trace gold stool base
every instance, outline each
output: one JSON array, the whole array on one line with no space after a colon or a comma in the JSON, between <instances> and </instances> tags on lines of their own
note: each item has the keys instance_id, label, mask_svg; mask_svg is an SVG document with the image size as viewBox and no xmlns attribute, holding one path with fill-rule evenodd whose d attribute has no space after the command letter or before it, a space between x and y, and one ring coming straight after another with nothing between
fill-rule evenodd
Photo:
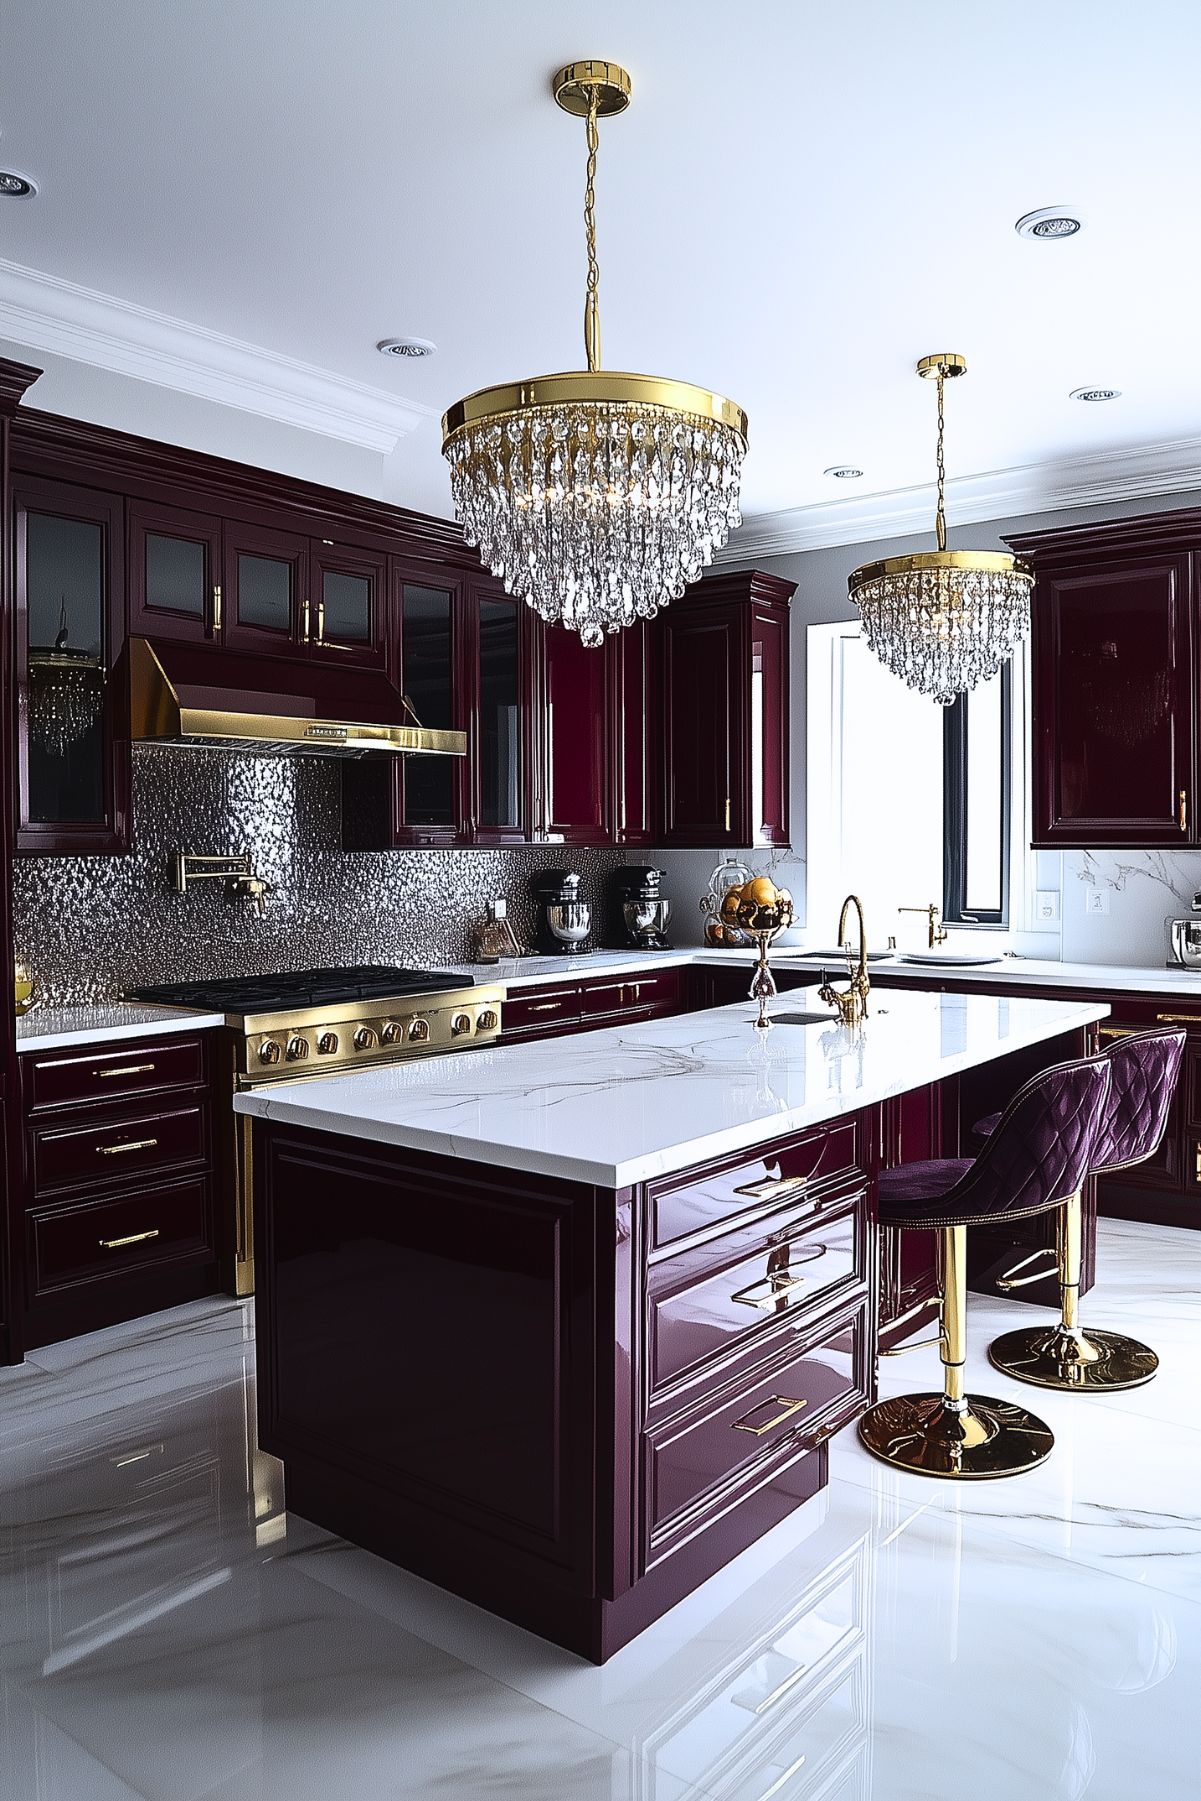
<instances>
[{"instance_id":1,"label":"gold stool base","mask_svg":"<svg viewBox=\"0 0 1201 1801\"><path fill-rule=\"evenodd\" d=\"M1049 1327L1025 1328L1002 1335L989 1346L989 1357L994 1366L1019 1381L1054 1389L1090 1392L1108 1392L1141 1386L1155 1377L1159 1361L1155 1351L1133 1339L1113 1332L1072 1330L1058 1323Z\"/></svg>"},{"instance_id":2,"label":"gold stool base","mask_svg":"<svg viewBox=\"0 0 1201 1801\"><path fill-rule=\"evenodd\" d=\"M1020 1474L1042 1462L1053 1448L1053 1433L1043 1421L1019 1406L987 1396L968 1395L963 1414L948 1409L943 1394L927 1393L894 1397L872 1406L858 1421L859 1438L873 1455L894 1467L934 1477L956 1479L990 1479Z\"/></svg>"}]
</instances>

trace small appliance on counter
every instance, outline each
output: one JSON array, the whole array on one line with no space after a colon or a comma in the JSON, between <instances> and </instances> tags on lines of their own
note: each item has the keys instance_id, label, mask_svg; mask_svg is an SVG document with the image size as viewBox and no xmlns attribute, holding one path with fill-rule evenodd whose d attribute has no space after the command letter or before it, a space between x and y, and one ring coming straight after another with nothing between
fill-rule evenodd
<instances>
[{"instance_id":1,"label":"small appliance on counter","mask_svg":"<svg viewBox=\"0 0 1201 1801\"><path fill-rule=\"evenodd\" d=\"M1201 971L1201 891L1194 895L1192 906L1192 917L1168 919L1170 950L1168 966Z\"/></svg>"},{"instance_id":2,"label":"small appliance on counter","mask_svg":"<svg viewBox=\"0 0 1201 1801\"><path fill-rule=\"evenodd\" d=\"M627 866L610 874L608 886L609 941L616 948L632 948L642 950L668 950L672 947L665 933L671 904L659 891L664 872L654 867Z\"/></svg>"},{"instance_id":3,"label":"small appliance on counter","mask_svg":"<svg viewBox=\"0 0 1201 1801\"><path fill-rule=\"evenodd\" d=\"M562 869L552 869L540 873L532 879L532 886L538 902L534 946L539 953L557 956L582 953L591 948L589 941L592 925L592 905L580 897L581 876L576 872Z\"/></svg>"}]
</instances>

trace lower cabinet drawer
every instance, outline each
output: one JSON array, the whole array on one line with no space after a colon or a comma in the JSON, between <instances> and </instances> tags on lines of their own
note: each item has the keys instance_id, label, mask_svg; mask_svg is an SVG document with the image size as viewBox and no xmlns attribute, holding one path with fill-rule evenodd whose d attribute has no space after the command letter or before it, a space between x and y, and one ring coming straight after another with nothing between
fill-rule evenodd
<instances>
[{"instance_id":1,"label":"lower cabinet drawer","mask_svg":"<svg viewBox=\"0 0 1201 1801\"><path fill-rule=\"evenodd\" d=\"M208 1158L208 1110L206 1104L197 1103L114 1120L92 1120L86 1124L36 1123L31 1129L34 1196L88 1181L108 1183L175 1166L204 1163Z\"/></svg>"},{"instance_id":2,"label":"lower cabinet drawer","mask_svg":"<svg viewBox=\"0 0 1201 1801\"><path fill-rule=\"evenodd\" d=\"M27 1217L31 1299L66 1287L175 1260L202 1257L212 1249L212 1212L210 1179L207 1175L108 1199L65 1202L33 1210Z\"/></svg>"},{"instance_id":3,"label":"lower cabinet drawer","mask_svg":"<svg viewBox=\"0 0 1201 1801\"><path fill-rule=\"evenodd\" d=\"M78 1104L96 1105L133 1095L135 1105L148 1090L201 1087L206 1079L204 1044L198 1039L181 1040L120 1041L79 1051L39 1055L35 1050L23 1054L29 1104L34 1111Z\"/></svg>"},{"instance_id":4,"label":"lower cabinet drawer","mask_svg":"<svg viewBox=\"0 0 1201 1801\"><path fill-rule=\"evenodd\" d=\"M735 1221L740 1214L767 1210L776 1204L814 1201L837 1185L862 1184L867 1176L865 1148L860 1118L852 1116L778 1143L754 1159L736 1156L715 1163L704 1174L664 1178L648 1185L652 1250Z\"/></svg>"},{"instance_id":5,"label":"lower cabinet drawer","mask_svg":"<svg viewBox=\"0 0 1201 1801\"><path fill-rule=\"evenodd\" d=\"M677 1538L694 1532L736 1504L744 1492L779 1473L797 1455L811 1448L859 1412L868 1397L866 1302L850 1318L821 1338L795 1348L795 1334L787 1333L772 1360L758 1365L749 1380L707 1407L677 1417L644 1434L644 1461L646 1541L643 1551L648 1564Z\"/></svg>"},{"instance_id":6,"label":"lower cabinet drawer","mask_svg":"<svg viewBox=\"0 0 1201 1801\"><path fill-rule=\"evenodd\" d=\"M681 997L681 974L677 967L659 974L643 975L627 975L613 980L586 982L581 986L581 1003L584 1020L611 1018L616 1022L634 1015L645 1016L673 1012L679 1009Z\"/></svg>"},{"instance_id":7,"label":"lower cabinet drawer","mask_svg":"<svg viewBox=\"0 0 1201 1801\"><path fill-rule=\"evenodd\" d=\"M549 1034L579 1025L581 1013L579 989L574 985L569 988L541 988L518 992L505 999L502 1011L502 1036L504 1040Z\"/></svg>"},{"instance_id":8,"label":"lower cabinet drawer","mask_svg":"<svg viewBox=\"0 0 1201 1801\"><path fill-rule=\"evenodd\" d=\"M652 1396L678 1378L730 1352L753 1334L768 1331L786 1316L795 1321L836 1304L839 1293L862 1283L866 1277L866 1205L863 1190L837 1200L838 1212L813 1214L811 1209L789 1210L650 1266L648 1296L648 1363Z\"/></svg>"}]
</instances>

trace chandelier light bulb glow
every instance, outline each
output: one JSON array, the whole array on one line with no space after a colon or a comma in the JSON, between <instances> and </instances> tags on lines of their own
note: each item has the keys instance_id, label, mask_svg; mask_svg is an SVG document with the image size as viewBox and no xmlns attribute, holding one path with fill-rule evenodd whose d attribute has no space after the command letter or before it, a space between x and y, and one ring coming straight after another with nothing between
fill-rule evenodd
<instances>
[{"instance_id":1,"label":"chandelier light bulb glow","mask_svg":"<svg viewBox=\"0 0 1201 1801\"><path fill-rule=\"evenodd\" d=\"M889 558L857 568L849 579L849 594L862 616L865 639L877 658L908 686L946 705L995 674L1027 633L1033 576L1029 565L1008 553L947 549L945 519L944 382L966 374L966 359L951 352L921 358L916 373L937 383L938 406L936 551Z\"/></svg>"},{"instance_id":2,"label":"chandelier light bulb glow","mask_svg":"<svg viewBox=\"0 0 1201 1801\"><path fill-rule=\"evenodd\" d=\"M584 213L588 263L584 318L586 368L480 390L453 406L443 419L443 452L449 462L454 505L468 541L511 593L526 600L547 622L561 621L591 646L682 595L741 521L739 494L747 437L746 415L731 401L688 383L600 368L599 277L595 237L595 175L599 119L625 110L632 90L628 74L612 62L586 61L562 68L554 78L554 98L564 110L585 120L588 154Z\"/></svg>"}]
</instances>

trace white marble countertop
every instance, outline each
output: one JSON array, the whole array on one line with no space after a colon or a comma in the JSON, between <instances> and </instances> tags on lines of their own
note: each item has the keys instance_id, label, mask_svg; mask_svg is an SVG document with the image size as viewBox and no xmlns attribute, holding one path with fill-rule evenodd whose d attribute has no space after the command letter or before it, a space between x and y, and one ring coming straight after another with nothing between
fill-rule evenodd
<instances>
[{"instance_id":1,"label":"white marble countertop","mask_svg":"<svg viewBox=\"0 0 1201 1801\"><path fill-rule=\"evenodd\" d=\"M107 1005L38 1008L16 1020L17 1052L39 1051L113 1040L141 1039L210 1028L224 1024L225 1015L128 1003L114 1003Z\"/></svg>"},{"instance_id":2,"label":"white marble countertop","mask_svg":"<svg viewBox=\"0 0 1201 1801\"><path fill-rule=\"evenodd\" d=\"M539 1043L499 1047L264 1088L234 1097L238 1113L439 1154L616 1187L649 1179L828 1120L1104 1018L1107 1006L1069 1001L895 991L880 997L863 1029L850 1032L829 1020L798 1026L780 1022L766 1035L753 1031L751 1002ZM783 1016L815 1003L814 991L797 991L777 998L772 1011Z\"/></svg>"},{"instance_id":3,"label":"white marble countertop","mask_svg":"<svg viewBox=\"0 0 1201 1801\"><path fill-rule=\"evenodd\" d=\"M1201 998L1201 973L1167 967L1075 963L1001 956L997 961L975 966L948 964L939 966L906 963L898 956L871 964L872 974L896 976L919 987L941 978L977 983L984 989L1003 985L1063 987ZM479 983L501 983L512 991L598 977L652 973L656 970L689 965L746 966L748 985L753 957L751 950L726 951L684 946L671 952L601 951L566 957L536 956L493 963L450 966L452 972ZM830 965L830 958L817 959L801 946L772 949L772 964L815 968Z\"/></svg>"}]
</instances>

